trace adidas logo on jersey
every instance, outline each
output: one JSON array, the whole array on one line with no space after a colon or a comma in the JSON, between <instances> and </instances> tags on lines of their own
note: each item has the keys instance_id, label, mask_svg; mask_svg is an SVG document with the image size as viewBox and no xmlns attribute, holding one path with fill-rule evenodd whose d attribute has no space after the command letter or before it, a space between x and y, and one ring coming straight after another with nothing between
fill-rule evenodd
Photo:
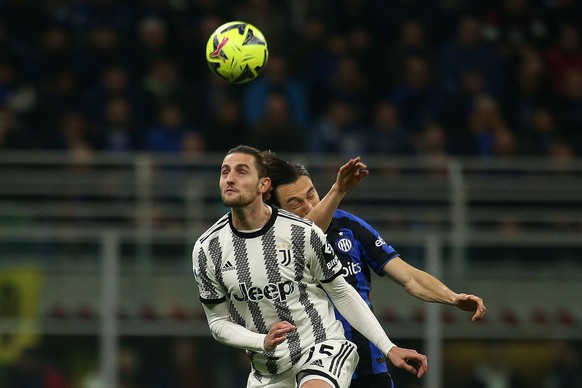
<instances>
[{"instance_id":1,"label":"adidas logo on jersey","mask_svg":"<svg viewBox=\"0 0 582 388\"><path fill-rule=\"evenodd\" d=\"M222 270L224 272L234 270L237 268L229 261L228 261L223 265Z\"/></svg>"}]
</instances>

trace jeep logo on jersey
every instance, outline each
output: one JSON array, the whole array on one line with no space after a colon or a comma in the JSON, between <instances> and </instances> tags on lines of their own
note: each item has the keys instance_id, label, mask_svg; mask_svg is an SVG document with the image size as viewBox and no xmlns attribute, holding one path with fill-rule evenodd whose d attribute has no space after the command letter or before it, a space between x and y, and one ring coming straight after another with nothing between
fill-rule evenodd
<instances>
[{"instance_id":1,"label":"jeep logo on jersey","mask_svg":"<svg viewBox=\"0 0 582 388\"><path fill-rule=\"evenodd\" d=\"M257 302L263 299L274 301L285 301L288 295L292 294L295 290L295 286L293 282L289 280L284 282L274 283L269 283L262 287L253 286L249 287L244 283L239 283L240 295L234 293L233 296L237 301L250 301Z\"/></svg>"},{"instance_id":2,"label":"jeep logo on jersey","mask_svg":"<svg viewBox=\"0 0 582 388\"><path fill-rule=\"evenodd\" d=\"M350 252L352 249L353 245L351 240L347 238L340 238L336 243L338 249L343 252L346 253Z\"/></svg>"}]
</instances>

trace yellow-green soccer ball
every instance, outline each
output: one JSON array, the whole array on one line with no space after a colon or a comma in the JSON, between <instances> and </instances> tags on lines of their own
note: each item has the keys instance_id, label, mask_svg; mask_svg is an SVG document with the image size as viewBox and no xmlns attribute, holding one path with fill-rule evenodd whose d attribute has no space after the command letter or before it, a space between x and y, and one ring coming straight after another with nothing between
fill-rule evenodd
<instances>
[{"instance_id":1,"label":"yellow-green soccer ball","mask_svg":"<svg viewBox=\"0 0 582 388\"><path fill-rule=\"evenodd\" d=\"M227 81L234 84L239 84L251 81L260 75L265 68L268 60L268 53L267 42L260 30L251 24L240 21L233 21L224 24L217 28L208 40L206 48L206 58L209 66L213 73Z\"/></svg>"}]
</instances>

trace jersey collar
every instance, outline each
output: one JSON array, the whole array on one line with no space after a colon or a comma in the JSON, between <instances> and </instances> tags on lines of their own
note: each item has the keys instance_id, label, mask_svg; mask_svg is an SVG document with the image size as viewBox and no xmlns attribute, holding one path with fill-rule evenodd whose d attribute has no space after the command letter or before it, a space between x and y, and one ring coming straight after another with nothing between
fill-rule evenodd
<instances>
[{"instance_id":1,"label":"jersey collar","mask_svg":"<svg viewBox=\"0 0 582 388\"><path fill-rule=\"evenodd\" d=\"M274 224L278 214L278 210L275 206L270 206L271 210L271 215L267 222L261 229L251 232L246 232L237 230L233 225L232 220L232 213L228 213L228 221L231 229L233 233L239 237L244 238L253 238L261 236L266 233L266 231L270 229Z\"/></svg>"}]
</instances>

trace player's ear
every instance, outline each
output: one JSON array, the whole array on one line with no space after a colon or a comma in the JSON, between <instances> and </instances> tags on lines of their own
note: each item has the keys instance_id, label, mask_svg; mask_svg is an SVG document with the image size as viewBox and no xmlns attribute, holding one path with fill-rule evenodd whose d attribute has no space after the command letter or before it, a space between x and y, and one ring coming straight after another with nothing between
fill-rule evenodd
<instances>
[{"instance_id":1,"label":"player's ear","mask_svg":"<svg viewBox=\"0 0 582 388\"><path fill-rule=\"evenodd\" d=\"M269 177L262 177L264 178L260 178L258 188L260 193L264 193L262 194L269 192L271 188L271 181Z\"/></svg>"}]
</instances>

